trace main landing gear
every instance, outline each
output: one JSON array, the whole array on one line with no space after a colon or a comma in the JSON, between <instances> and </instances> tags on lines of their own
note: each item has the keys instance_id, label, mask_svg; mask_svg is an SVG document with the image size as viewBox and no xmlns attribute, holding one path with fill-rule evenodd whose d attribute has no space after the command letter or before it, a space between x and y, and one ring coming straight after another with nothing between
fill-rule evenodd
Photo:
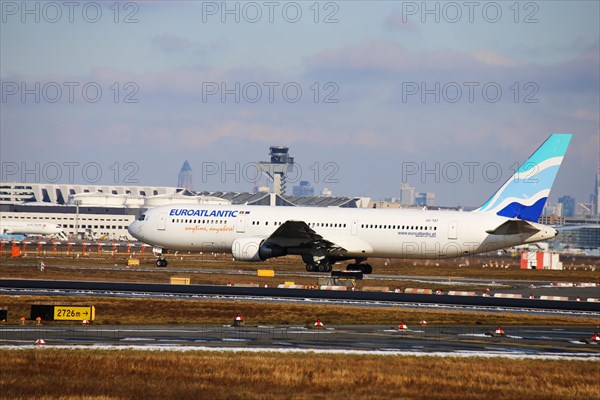
<instances>
[{"instance_id":1,"label":"main landing gear","mask_svg":"<svg viewBox=\"0 0 600 400\"><path fill-rule=\"evenodd\" d=\"M349 271L358 271L363 273L364 274L371 274L372 272L372 267L370 264L362 263L355 263L347 265L346 270Z\"/></svg>"},{"instance_id":2,"label":"main landing gear","mask_svg":"<svg viewBox=\"0 0 600 400\"><path fill-rule=\"evenodd\" d=\"M303 259L306 263L306 270L309 272L331 272L333 266L337 260L326 257L316 257L304 256ZM349 271L361 272L364 274L372 274L372 266L368 264L362 262L366 259L356 259L356 263L350 264L345 268Z\"/></svg>"}]
</instances>

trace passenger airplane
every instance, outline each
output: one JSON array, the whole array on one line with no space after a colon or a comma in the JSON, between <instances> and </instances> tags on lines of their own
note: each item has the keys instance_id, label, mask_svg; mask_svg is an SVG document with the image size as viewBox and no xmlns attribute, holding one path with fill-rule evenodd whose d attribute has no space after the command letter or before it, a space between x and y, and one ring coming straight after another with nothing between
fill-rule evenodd
<instances>
[{"instance_id":1,"label":"passenger airplane","mask_svg":"<svg viewBox=\"0 0 600 400\"><path fill-rule=\"evenodd\" d=\"M0 233L4 234L39 235L57 235L63 238L67 238L62 228L55 224L44 222L18 221L13 220L0 220Z\"/></svg>"},{"instance_id":2,"label":"passenger airplane","mask_svg":"<svg viewBox=\"0 0 600 400\"><path fill-rule=\"evenodd\" d=\"M157 266L167 267L167 261L164 257L165 250L228 252L238 261L263 261L270 258L288 255L300 255L306 264L307 271L330 272L334 263L345 260L355 260L346 269L371 273L373 268L365 262L368 257L431 259L466 256L554 238L558 233L554 228L537 223L572 136L568 134L552 134L542 145L486 203L473 212L402 209L372 209L250 206L244 205L211 206L167 205L148 210L129 226L129 233L137 239L155 246L155 252L159 254Z\"/></svg>"}]
</instances>

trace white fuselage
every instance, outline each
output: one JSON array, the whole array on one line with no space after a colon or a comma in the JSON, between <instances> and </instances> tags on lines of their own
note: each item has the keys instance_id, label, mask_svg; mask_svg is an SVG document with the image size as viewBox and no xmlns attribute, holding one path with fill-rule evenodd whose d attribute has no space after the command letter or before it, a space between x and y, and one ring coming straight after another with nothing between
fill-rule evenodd
<instances>
[{"instance_id":1,"label":"white fuselage","mask_svg":"<svg viewBox=\"0 0 600 400\"><path fill-rule=\"evenodd\" d=\"M557 232L549 226L532 223L539 231L534 234L518 234L506 235L490 234L486 232L494 229L510 219L487 213L474 212L391 209L376 209L249 206L240 205L210 206L169 205L148 210L144 215L144 220L137 220L128 227L130 234L142 241L168 250L226 252L231 253L234 240L246 237L268 238L279 226L287 221L303 221L319 235L343 249L338 255L350 258L361 258L374 257L434 259L469 255L552 238Z\"/></svg>"},{"instance_id":2,"label":"white fuselage","mask_svg":"<svg viewBox=\"0 0 600 400\"><path fill-rule=\"evenodd\" d=\"M0 223L0 233L5 234L41 235L45 235L64 234L64 230L55 224L44 222L11 221L3 220Z\"/></svg>"}]
</instances>

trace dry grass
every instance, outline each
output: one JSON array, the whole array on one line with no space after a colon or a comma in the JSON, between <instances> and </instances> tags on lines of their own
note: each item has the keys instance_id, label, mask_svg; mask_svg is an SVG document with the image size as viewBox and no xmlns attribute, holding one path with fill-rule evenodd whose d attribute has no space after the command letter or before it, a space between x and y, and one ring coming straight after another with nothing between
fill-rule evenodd
<instances>
[{"instance_id":1,"label":"dry grass","mask_svg":"<svg viewBox=\"0 0 600 400\"><path fill-rule=\"evenodd\" d=\"M369 259L375 273L402 276L435 276L443 279L463 277L468 278L567 281L600 281L600 262L599 258L583 257L562 257L566 270L520 270L518 257L492 257L478 256L474 257L440 260ZM262 263L245 263L232 261L231 255L215 254L180 253L176 255L168 254L169 268L165 270L152 271L151 275L156 274L170 275L169 270L184 268L201 270L205 268L218 269L231 269L249 271L264 268L274 269L278 271L305 273L305 267L298 257L282 257L268 260ZM92 251L82 257L67 256L65 251L60 246L56 257L51 251L47 251L45 256L37 257L35 246L29 245L28 250L28 257L10 258L7 253L9 246L5 246L4 253L0 259L0 277L20 278L12 272L4 271L5 267L14 266L35 266L38 261L43 259L49 267L60 264L78 266L96 265L113 266L126 266L127 254L122 252L113 257L104 251L99 258L96 252ZM140 262L143 267L153 267L155 259L148 250ZM482 267L483 264L492 265L509 265L509 268ZM141 274L148 275L147 270ZM469 266L463 266L468 262Z\"/></svg>"},{"instance_id":2,"label":"dry grass","mask_svg":"<svg viewBox=\"0 0 600 400\"><path fill-rule=\"evenodd\" d=\"M0 296L0 306L7 306L9 310L9 323L17 323L21 316L29 317L31 304L49 304L92 305L96 307L96 324L119 324L123 325L144 324L217 324L230 323L235 315L240 312L244 315L247 324L304 324L313 323L318 317L326 324L347 325L353 324L364 325L396 325L402 320L409 324L416 324L425 318L430 324L445 325L463 324L468 325L570 325L599 326L600 320L588 317L551 316L492 312L469 312L393 307L379 307L290 303L201 300L151 299L100 297L32 296Z\"/></svg>"},{"instance_id":3,"label":"dry grass","mask_svg":"<svg viewBox=\"0 0 600 400\"><path fill-rule=\"evenodd\" d=\"M289 399L371 398L376 399L402 398L407 399L596 399L600 398L600 386L598 382L600 363L580 361L542 361L528 360L437 358L431 357L332 355L306 354L269 354L198 352L101 351L35 349L24 351L0 351L0 398L9 399Z\"/></svg>"}]
</instances>

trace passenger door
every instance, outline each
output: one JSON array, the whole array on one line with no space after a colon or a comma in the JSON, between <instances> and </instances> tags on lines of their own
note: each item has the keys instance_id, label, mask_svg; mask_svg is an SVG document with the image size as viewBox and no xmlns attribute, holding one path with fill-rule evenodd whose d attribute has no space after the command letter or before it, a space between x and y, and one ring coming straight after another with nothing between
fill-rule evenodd
<instances>
[{"instance_id":1,"label":"passenger door","mask_svg":"<svg viewBox=\"0 0 600 400\"><path fill-rule=\"evenodd\" d=\"M457 221L451 221L449 222L448 231L448 239L457 239L458 223Z\"/></svg>"},{"instance_id":2,"label":"passenger door","mask_svg":"<svg viewBox=\"0 0 600 400\"><path fill-rule=\"evenodd\" d=\"M166 228L167 213L161 213L158 218L157 225L157 229L160 230L165 230Z\"/></svg>"}]
</instances>

